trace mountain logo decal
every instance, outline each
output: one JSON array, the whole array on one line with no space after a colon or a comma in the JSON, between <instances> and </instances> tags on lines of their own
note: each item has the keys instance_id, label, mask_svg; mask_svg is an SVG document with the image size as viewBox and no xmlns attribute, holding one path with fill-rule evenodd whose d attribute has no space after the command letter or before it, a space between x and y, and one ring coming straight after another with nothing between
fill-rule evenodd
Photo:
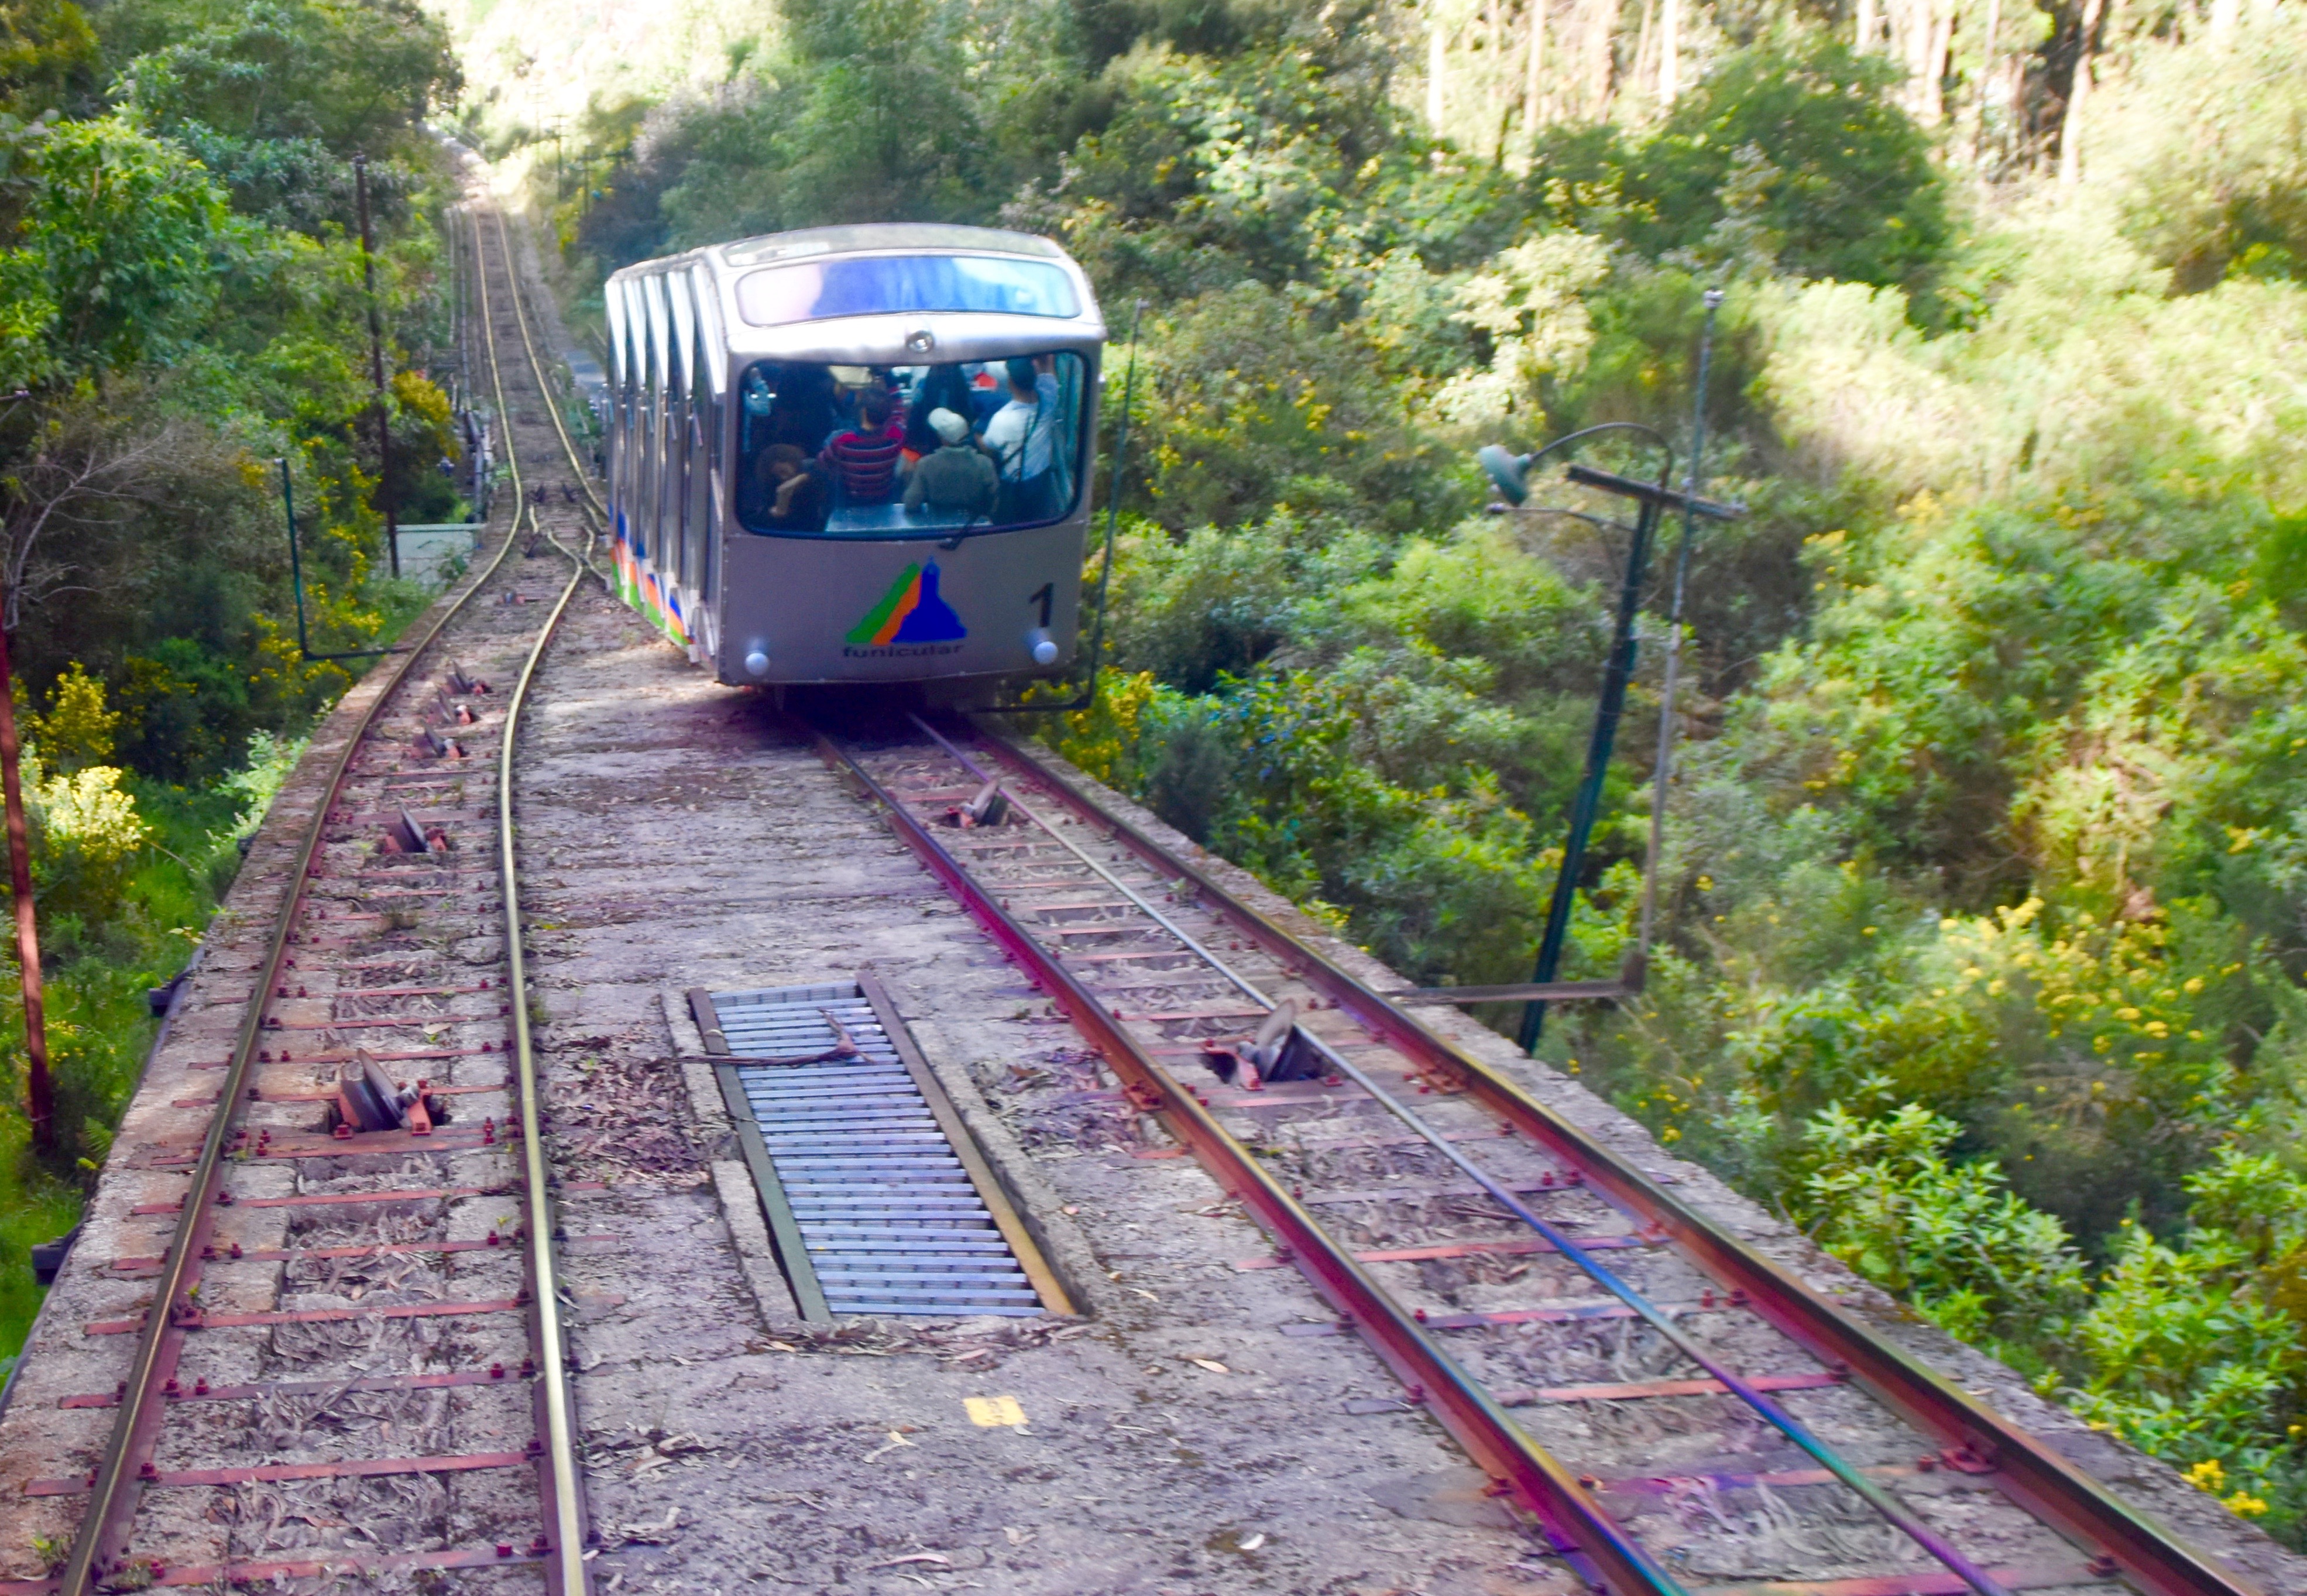
<instances>
[{"instance_id":1,"label":"mountain logo decal","mask_svg":"<svg viewBox=\"0 0 2307 1596\"><path fill-rule=\"evenodd\" d=\"M960 641L969 635L960 618L939 593L939 567L933 562L924 565L908 565L877 605L845 637L851 648L879 648L897 645Z\"/></svg>"}]
</instances>

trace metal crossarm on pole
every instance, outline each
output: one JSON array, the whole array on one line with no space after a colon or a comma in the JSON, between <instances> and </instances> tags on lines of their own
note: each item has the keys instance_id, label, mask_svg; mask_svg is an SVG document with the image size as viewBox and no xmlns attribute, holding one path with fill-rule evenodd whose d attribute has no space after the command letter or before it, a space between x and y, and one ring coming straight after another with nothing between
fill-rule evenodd
<instances>
[{"instance_id":1,"label":"metal crossarm on pole","mask_svg":"<svg viewBox=\"0 0 2307 1596\"><path fill-rule=\"evenodd\" d=\"M1565 474L1574 484L1634 500L1640 505L1621 589L1612 646L1582 780L1574 802L1571 820L1531 984L1543 986L1557 982L1575 897L1637 655L1635 621L1659 519L1668 509L1682 511L1686 524L1683 558L1687 560L1687 523L1694 516L1727 522L1743 517L1743 508L1699 498L1694 490L1678 490L1669 485L1671 460L1654 483L1573 462ZM1547 1003L1538 999L1526 1003L1516 1041L1525 1052L1533 1051L1541 1035ZM1639 971L1623 985L1635 984Z\"/></svg>"}]
</instances>

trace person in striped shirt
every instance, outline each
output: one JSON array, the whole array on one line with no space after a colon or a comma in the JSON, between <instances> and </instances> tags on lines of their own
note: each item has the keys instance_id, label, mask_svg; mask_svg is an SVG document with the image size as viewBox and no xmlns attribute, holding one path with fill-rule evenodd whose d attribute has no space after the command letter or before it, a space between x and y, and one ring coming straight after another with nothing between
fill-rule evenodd
<instances>
[{"instance_id":1,"label":"person in striped shirt","mask_svg":"<svg viewBox=\"0 0 2307 1596\"><path fill-rule=\"evenodd\" d=\"M887 390L876 384L859 395L859 425L833 437L824 448L820 459L835 477L845 503L861 505L885 502L891 498L904 441L903 426L892 424L893 401Z\"/></svg>"}]
</instances>

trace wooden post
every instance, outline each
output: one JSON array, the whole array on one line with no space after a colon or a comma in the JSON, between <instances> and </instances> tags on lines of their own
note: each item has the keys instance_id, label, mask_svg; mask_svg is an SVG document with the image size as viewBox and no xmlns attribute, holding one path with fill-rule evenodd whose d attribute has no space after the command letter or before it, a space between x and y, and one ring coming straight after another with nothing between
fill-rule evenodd
<instances>
[{"instance_id":1,"label":"wooden post","mask_svg":"<svg viewBox=\"0 0 2307 1596\"><path fill-rule=\"evenodd\" d=\"M21 792L20 750L15 722L4 613L0 607L0 797L4 797L24 1014L26 1051L28 1060L27 1110L34 1148L46 1154L56 1150L54 1085L49 1068L42 1001L42 981L30 870L28 831Z\"/></svg>"},{"instance_id":2,"label":"wooden post","mask_svg":"<svg viewBox=\"0 0 2307 1596\"><path fill-rule=\"evenodd\" d=\"M384 521L390 575L397 579L401 575L392 479L389 414L381 327L373 270L373 248L364 153L356 153L354 159L358 223L361 237L369 330L372 342L372 374L380 460L379 498Z\"/></svg>"}]
</instances>

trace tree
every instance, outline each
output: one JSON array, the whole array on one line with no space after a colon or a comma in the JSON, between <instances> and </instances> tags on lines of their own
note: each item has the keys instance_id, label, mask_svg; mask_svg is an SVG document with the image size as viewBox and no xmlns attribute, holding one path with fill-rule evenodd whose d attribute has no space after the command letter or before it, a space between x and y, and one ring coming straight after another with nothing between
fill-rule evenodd
<instances>
[{"instance_id":1,"label":"tree","mask_svg":"<svg viewBox=\"0 0 2307 1596\"><path fill-rule=\"evenodd\" d=\"M7 0L0 5L0 107L21 117L59 109L89 96L95 90L99 54L98 41L84 13L70 0Z\"/></svg>"},{"instance_id":2,"label":"tree","mask_svg":"<svg viewBox=\"0 0 2307 1596\"><path fill-rule=\"evenodd\" d=\"M199 325L215 299L219 261L236 233L223 193L181 148L142 131L126 115L49 128L31 156L31 186L20 225L24 253L36 266L56 313L50 339L57 373L68 376L125 369L151 355L164 353Z\"/></svg>"},{"instance_id":3,"label":"tree","mask_svg":"<svg viewBox=\"0 0 2307 1596\"><path fill-rule=\"evenodd\" d=\"M125 0L101 19L114 47L134 56L123 75L133 84L136 102L163 124L194 123L238 141L315 140L342 159L362 149L378 151L420 122L433 102L454 94L462 84L444 25L408 0L358 0L326 5L313 0L216 0L187 6L175 0Z\"/></svg>"},{"instance_id":4,"label":"tree","mask_svg":"<svg viewBox=\"0 0 2307 1596\"><path fill-rule=\"evenodd\" d=\"M74 398L42 413L30 442L0 481L0 582L4 582L5 598L0 625L13 632L28 608L84 588L101 558L101 529L116 525L125 510L155 500L186 442L182 424L131 426L89 399Z\"/></svg>"},{"instance_id":5,"label":"tree","mask_svg":"<svg viewBox=\"0 0 2307 1596\"><path fill-rule=\"evenodd\" d=\"M1928 139L1890 99L1897 70L1876 58L1861 58L1839 41L1814 36L1793 52L1768 44L1734 53L1680 100L1659 133L1625 156L1620 184L1628 241L1652 258L1677 250L1703 250L1724 222L1748 221L1759 227L1778 269L1804 277L1914 287L1925 279L1951 237L1943 184L1930 162Z\"/></svg>"}]
</instances>

